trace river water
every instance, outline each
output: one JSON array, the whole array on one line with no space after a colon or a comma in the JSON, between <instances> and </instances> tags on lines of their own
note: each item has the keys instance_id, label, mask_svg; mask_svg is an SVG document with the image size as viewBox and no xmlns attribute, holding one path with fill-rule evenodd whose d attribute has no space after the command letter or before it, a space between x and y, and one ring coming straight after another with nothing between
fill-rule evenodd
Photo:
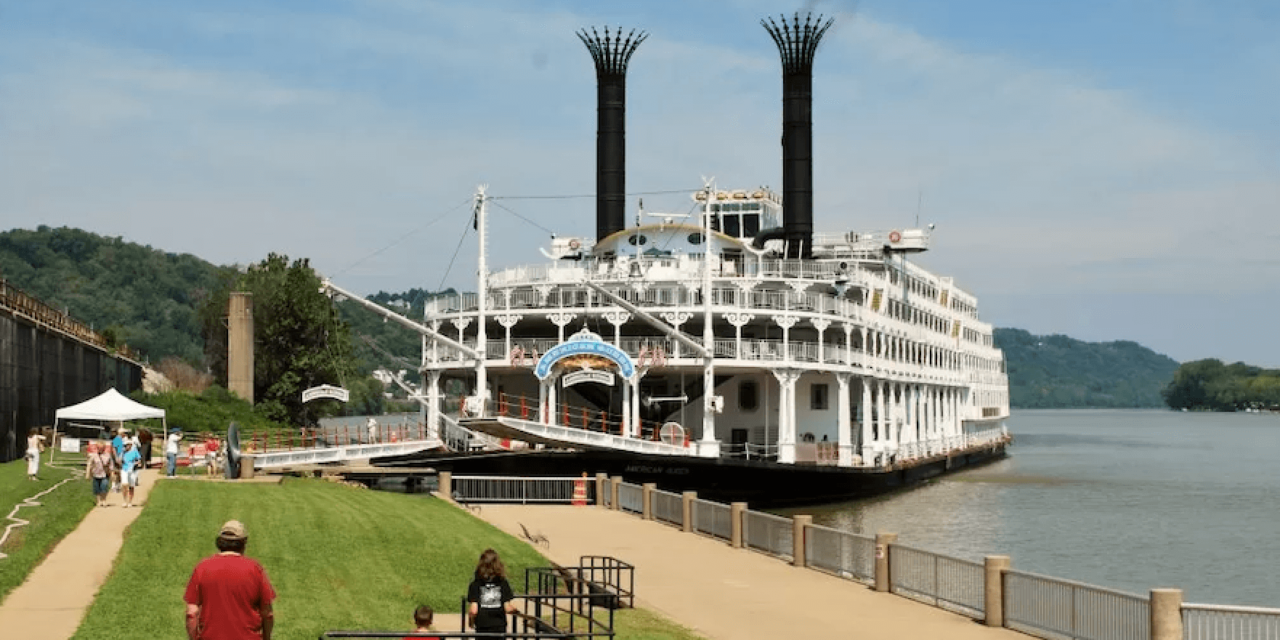
<instances>
[{"instance_id":1,"label":"river water","mask_svg":"<svg viewBox=\"0 0 1280 640\"><path fill-rule=\"evenodd\" d=\"M896 532L904 545L974 560L993 554L1012 556L1013 568L1141 594L1158 587L1182 588L1187 602L1280 607L1280 417L1272 414L1225 414L1105 410L1015 411L1008 426L1016 438L1009 458L981 468L961 472L905 492L868 500L788 511L812 514L816 523L858 533Z\"/></svg>"}]
</instances>

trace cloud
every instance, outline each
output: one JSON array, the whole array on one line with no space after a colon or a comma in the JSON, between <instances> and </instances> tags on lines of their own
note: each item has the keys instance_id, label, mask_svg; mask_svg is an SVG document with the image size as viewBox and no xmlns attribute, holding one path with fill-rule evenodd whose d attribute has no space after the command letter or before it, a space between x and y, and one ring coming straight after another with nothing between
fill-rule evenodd
<instances>
[{"instance_id":1,"label":"cloud","mask_svg":"<svg viewBox=\"0 0 1280 640\"><path fill-rule=\"evenodd\" d=\"M0 46L0 221L7 226L72 225L226 263L258 261L271 250L304 257L357 292L436 286L447 268L449 285L470 288L476 247L470 238L449 267L468 220L465 204L476 184L486 182L494 195L589 195L594 192L595 92L592 62L572 32L593 24L636 24L652 32L633 59L628 88L628 188L633 191L691 190L713 174L724 188L780 185L780 78L775 47L756 23L758 5L720 21L670 20L661 8L629 7L625 19L521 4L430 3L373 0L328 8L179 11L160 7L151 19L175 32L171 47L144 46L106 31L60 34L24 33ZM867 13L844 12L819 51L815 75L815 192L819 230L884 229L937 222L934 249L918 259L979 295L1014 299L1050 291L1087 300L1090 293L1276 292L1280 267L1268 258L1277 238L1272 216L1280 199L1275 146L1229 127L1186 120L1137 91L1116 88L1080 69L1055 69L925 36ZM537 227L496 208L490 246L504 264L538 261L545 232L592 234L595 204L587 199L502 201ZM682 193L645 196L646 209L687 211L692 202ZM1018 305L1001 304L997 324L1018 324Z\"/></svg>"}]
</instances>

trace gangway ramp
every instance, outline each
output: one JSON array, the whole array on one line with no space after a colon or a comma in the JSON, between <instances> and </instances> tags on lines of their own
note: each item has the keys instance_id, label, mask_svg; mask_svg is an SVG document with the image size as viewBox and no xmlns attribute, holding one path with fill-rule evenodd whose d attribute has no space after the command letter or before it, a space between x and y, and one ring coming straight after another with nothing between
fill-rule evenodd
<instances>
[{"instance_id":1,"label":"gangway ramp","mask_svg":"<svg viewBox=\"0 0 1280 640\"><path fill-rule=\"evenodd\" d=\"M307 448L270 450L245 454L252 457L255 470L310 464L329 464L376 457L411 454L417 452L442 448L443 444L438 438L428 438L395 442L311 447Z\"/></svg>"},{"instance_id":2,"label":"gangway ramp","mask_svg":"<svg viewBox=\"0 0 1280 640\"><path fill-rule=\"evenodd\" d=\"M522 441L531 444L542 444L550 447L623 451L638 453L696 457L696 448L655 441L625 437L607 433L549 424L503 416L458 419L458 424L470 430L487 434L497 438Z\"/></svg>"}]
</instances>

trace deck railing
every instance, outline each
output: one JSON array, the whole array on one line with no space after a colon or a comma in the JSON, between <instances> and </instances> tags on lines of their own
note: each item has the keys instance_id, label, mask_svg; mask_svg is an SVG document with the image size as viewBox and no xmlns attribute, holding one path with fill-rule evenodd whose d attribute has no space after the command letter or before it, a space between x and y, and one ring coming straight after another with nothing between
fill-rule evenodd
<instances>
[{"instance_id":1,"label":"deck railing","mask_svg":"<svg viewBox=\"0 0 1280 640\"><path fill-rule=\"evenodd\" d=\"M786 559L792 559L794 554L793 537L793 519L755 511L748 511L744 513L743 532L744 546Z\"/></svg>"},{"instance_id":2,"label":"deck railing","mask_svg":"<svg viewBox=\"0 0 1280 640\"><path fill-rule=\"evenodd\" d=\"M874 582L875 542L873 537L851 533L817 525L809 525L805 527L806 543L806 564L831 573L840 577L868 584Z\"/></svg>"},{"instance_id":3,"label":"deck railing","mask_svg":"<svg viewBox=\"0 0 1280 640\"><path fill-rule=\"evenodd\" d=\"M1007 627L1034 635L1049 634L1079 640L1147 640L1149 636L1150 605L1147 597L1051 577L1017 571L1008 571L1005 575L1005 592L1004 612Z\"/></svg>"},{"instance_id":4,"label":"deck railing","mask_svg":"<svg viewBox=\"0 0 1280 640\"><path fill-rule=\"evenodd\" d=\"M1280 609L1200 604L1182 604L1184 640L1280 640Z\"/></svg>"},{"instance_id":5,"label":"deck railing","mask_svg":"<svg viewBox=\"0 0 1280 640\"><path fill-rule=\"evenodd\" d=\"M658 490L653 490L651 497L651 503L653 515L655 519L678 526L683 526L684 520L683 498L681 494Z\"/></svg>"},{"instance_id":6,"label":"deck railing","mask_svg":"<svg viewBox=\"0 0 1280 640\"><path fill-rule=\"evenodd\" d=\"M981 619L985 613L984 592L985 576L982 564L909 547L894 543L890 548L891 585L894 592L915 599Z\"/></svg>"},{"instance_id":7,"label":"deck railing","mask_svg":"<svg viewBox=\"0 0 1280 640\"><path fill-rule=\"evenodd\" d=\"M495 476L453 476L452 481L455 500L466 503L480 503L489 502L526 504L533 503L550 503L571 504L574 499L575 485L585 483L589 500L593 499L594 482L587 481L582 478L566 477L517 477Z\"/></svg>"}]
</instances>

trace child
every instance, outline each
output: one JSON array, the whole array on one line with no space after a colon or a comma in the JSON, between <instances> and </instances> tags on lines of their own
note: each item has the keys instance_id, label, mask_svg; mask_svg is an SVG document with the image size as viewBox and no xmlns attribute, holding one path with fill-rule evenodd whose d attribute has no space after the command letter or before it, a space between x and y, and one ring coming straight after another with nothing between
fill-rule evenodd
<instances>
[{"instance_id":1,"label":"child","mask_svg":"<svg viewBox=\"0 0 1280 640\"><path fill-rule=\"evenodd\" d=\"M422 605L415 610L413 615L416 628L414 629L413 633L428 633L432 631L430 628L433 620L433 609L428 605ZM425 637L418 636L404 638L407 640L440 640L434 636Z\"/></svg>"}]
</instances>

